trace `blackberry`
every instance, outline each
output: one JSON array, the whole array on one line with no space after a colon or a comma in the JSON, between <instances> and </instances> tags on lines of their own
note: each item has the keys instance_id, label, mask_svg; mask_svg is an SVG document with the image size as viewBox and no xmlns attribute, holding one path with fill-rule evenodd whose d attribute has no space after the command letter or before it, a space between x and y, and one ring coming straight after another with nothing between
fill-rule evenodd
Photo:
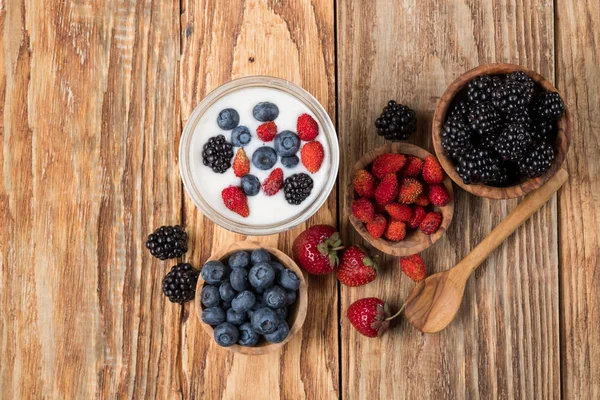
<instances>
[{"instance_id":1,"label":"blackberry","mask_svg":"<svg viewBox=\"0 0 600 400\"><path fill-rule=\"evenodd\" d=\"M477 104L479 103L491 101L492 99L492 95L495 89L501 86L501 80L497 77L492 77L485 75L476 77L468 83L467 88L467 96L470 102Z\"/></svg>"},{"instance_id":2,"label":"blackberry","mask_svg":"<svg viewBox=\"0 0 600 400\"><path fill-rule=\"evenodd\" d=\"M454 105L452 109L449 113L448 118L451 118L455 116L463 117L467 117L472 106L468 101L462 101Z\"/></svg>"},{"instance_id":3,"label":"blackberry","mask_svg":"<svg viewBox=\"0 0 600 400\"><path fill-rule=\"evenodd\" d=\"M507 77L507 81L513 81L521 83L526 89L527 96L528 98L528 102L531 101L532 96L534 91L535 85L534 81L523 71L517 71L510 73Z\"/></svg>"},{"instance_id":4,"label":"blackberry","mask_svg":"<svg viewBox=\"0 0 600 400\"><path fill-rule=\"evenodd\" d=\"M541 143L536 146L524 157L518 162L518 168L521 174L529 178L534 178L543 175L551 166L555 155L553 147L547 143Z\"/></svg>"},{"instance_id":5,"label":"blackberry","mask_svg":"<svg viewBox=\"0 0 600 400\"><path fill-rule=\"evenodd\" d=\"M468 116L471 128L475 132L482 136L496 136L501 130L503 126L503 119L500 113L489 103L478 103L472 108Z\"/></svg>"},{"instance_id":6,"label":"blackberry","mask_svg":"<svg viewBox=\"0 0 600 400\"><path fill-rule=\"evenodd\" d=\"M556 130L555 122L551 120L536 120L533 124L533 129L531 130L532 138L535 143L550 142L555 138Z\"/></svg>"},{"instance_id":7,"label":"blackberry","mask_svg":"<svg viewBox=\"0 0 600 400\"><path fill-rule=\"evenodd\" d=\"M220 135L210 138L206 144L204 144L202 154L203 160L203 164L211 168L216 173L225 173L231 166L231 160L234 156L233 149L233 145L227 141L223 135Z\"/></svg>"},{"instance_id":8,"label":"blackberry","mask_svg":"<svg viewBox=\"0 0 600 400\"><path fill-rule=\"evenodd\" d=\"M163 278L163 293L168 297L171 302L182 304L194 298L196 285L199 273L199 271L192 267L192 265L188 263L180 263L172 267L171 271Z\"/></svg>"},{"instance_id":9,"label":"blackberry","mask_svg":"<svg viewBox=\"0 0 600 400\"><path fill-rule=\"evenodd\" d=\"M509 124L500 135L496 144L496 150L501 157L505 160L514 161L521 159L530 148L533 143L531 135L525 126L521 124Z\"/></svg>"},{"instance_id":10,"label":"blackberry","mask_svg":"<svg viewBox=\"0 0 600 400\"><path fill-rule=\"evenodd\" d=\"M503 164L501 159L490 150L481 148L476 146L470 146L458 160L456 168L457 172L465 184L474 184L478 183L499 186L507 183L509 176L507 168Z\"/></svg>"},{"instance_id":11,"label":"blackberry","mask_svg":"<svg viewBox=\"0 0 600 400\"><path fill-rule=\"evenodd\" d=\"M414 111L406 106L398 103L394 100L390 100L380 115L375 122L375 126L379 135L385 137L385 139L395 141L408 139L409 136L416 131L416 115Z\"/></svg>"},{"instance_id":12,"label":"blackberry","mask_svg":"<svg viewBox=\"0 0 600 400\"><path fill-rule=\"evenodd\" d=\"M539 95L534 101L532 108L535 117L540 120L548 119L551 120L558 120L564 111L564 105L561 99L559 94L555 92L547 92Z\"/></svg>"},{"instance_id":13,"label":"blackberry","mask_svg":"<svg viewBox=\"0 0 600 400\"><path fill-rule=\"evenodd\" d=\"M521 109L517 109L507 116L507 122L510 123L523 124L526 128L530 129L532 124L532 119L527 108L523 108Z\"/></svg>"},{"instance_id":14,"label":"blackberry","mask_svg":"<svg viewBox=\"0 0 600 400\"><path fill-rule=\"evenodd\" d=\"M310 194L312 190L313 186L313 182L312 178L308 175L304 173L300 173L298 174L294 174L289 177L285 179L283 187L286 200L289 204L298 205L302 203Z\"/></svg>"},{"instance_id":15,"label":"blackberry","mask_svg":"<svg viewBox=\"0 0 600 400\"><path fill-rule=\"evenodd\" d=\"M441 143L445 152L450 158L457 159L471 143L472 135L471 130L465 122L463 117L459 115L453 115L448 118L441 133L442 138Z\"/></svg>"},{"instance_id":16,"label":"blackberry","mask_svg":"<svg viewBox=\"0 0 600 400\"><path fill-rule=\"evenodd\" d=\"M182 226L161 226L148 236L145 246L153 256L162 260L177 258L181 256L188 251L187 242L188 237Z\"/></svg>"},{"instance_id":17,"label":"blackberry","mask_svg":"<svg viewBox=\"0 0 600 400\"><path fill-rule=\"evenodd\" d=\"M494 107L507 114L519 109L526 107L530 101L530 96L527 87L519 81L507 80L504 84L495 89L492 95Z\"/></svg>"}]
</instances>

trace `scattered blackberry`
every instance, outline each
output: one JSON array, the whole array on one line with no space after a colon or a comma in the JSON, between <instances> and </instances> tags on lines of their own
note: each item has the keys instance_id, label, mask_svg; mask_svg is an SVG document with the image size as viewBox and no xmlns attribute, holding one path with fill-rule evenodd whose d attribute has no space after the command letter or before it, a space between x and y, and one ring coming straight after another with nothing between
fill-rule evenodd
<instances>
[{"instance_id":1,"label":"scattered blackberry","mask_svg":"<svg viewBox=\"0 0 600 400\"><path fill-rule=\"evenodd\" d=\"M518 124L508 124L500 135L496 144L496 151L504 160L515 161L521 159L530 148L533 143L531 135L524 125Z\"/></svg>"},{"instance_id":2,"label":"scattered blackberry","mask_svg":"<svg viewBox=\"0 0 600 400\"><path fill-rule=\"evenodd\" d=\"M458 160L456 171L462 179L465 184L472 184L479 183L497 186L505 184L509 178L508 171L502 163L502 160L490 150L481 148L476 146L470 146Z\"/></svg>"},{"instance_id":3,"label":"scattered blackberry","mask_svg":"<svg viewBox=\"0 0 600 400\"><path fill-rule=\"evenodd\" d=\"M523 108L514 111L507 116L507 122L510 123L523 124L526 128L530 129L532 125L532 119L527 108Z\"/></svg>"},{"instance_id":4,"label":"scattered blackberry","mask_svg":"<svg viewBox=\"0 0 600 400\"><path fill-rule=\"evenodd\" d=\"M530 103L530 98L527 87L523 84L517 81L507 80L504 84L498 87L493 93L493 103L496 108L507 114L519 109L526 107Z\"/></svg>"},{"instance_id":5,"label":"scattered blackberry","mask_svg":"<svg viewBox=\"0 0 600 400\"><path fill-rule=\"evenodd\" d=\"M380 116L375 120L375 126L379 135L385 137L385 139L395 141L408 139L409 136L416 131L416 116L415 112L406 106L398 103L394 100L390 100L387 105L383 110Z\"/></svg>"},{"instance_id":6,"label":"scattered blackberry","mask_svg":"<svg viewBox=\"0 0 600 400\"><path fill-rule=\"evenodd\" d=\"M532 108L534 115L537 119L544 120L542 119L558 120L563 112L564 110L564 106L559 94L555 92L547 92L539 95L534 101Z\"/></svg>"},{"instance_id":7,"label":"scattered blackberry","mask_svg":"<svg viewBox=\"0 0 600 400\"><path fill-rule=\"evenodd\" d=\"M468 117L472 130L483 136L496 136L502 129L503 123L503 119L500 113L489 103L480 103L473 106L471 109Z\"/></svg>"},{"instance_id":8,"label":"scattered blackberry","mask_svg":"<svg viewBox=\"0 0 600 400\"><path fill-rule=\"evenodd\" d=\"M206 144L204 144L202 155L203 159L203 164L211 168L215 173L225 173L231 166L231 160L234 156L233 149L233 145L227 141L223 135L220 135L210 138Z\"/></svg>"},{"instance_id":9,"label":"scattered blackberry","mask_svg":"<svg viewBox=\"0 0 600 400\"><path fill-rule=\"evenodd\" d=\"M444 126L441 134L442 138L442 146L445 152L450 158L457 159L467 148L471 142L472 134L463 117L459 115L456 115L449 117Z\"/></svg>"},{"instance_id":10,"label":"scattered blackberry","mask_svg":"<svg viewBox=\"0 0 600 400\"><path fill-rule=\"evenodd\" d=\"M550 144L542 143L536 146L521 159L518 163L518 168L521 174L529 178L537 177L543 175L551 166L555 155L553 147Z\"/></svg>"},{"instance_id":11,"label":"scattered blackberry","mask_svg":"<svg viewBox=\"0 0 600 400\"><path fill-rule=\"evenodd\" d=\"M556 129L555 122L551 120L540 120L538 121L534 121L533 125L533 129L531 130L532 138L535 143L539 143L552 141L555 139Z\"/></svg>"},{"instance_id":12,"label":"scattered blackberry","mask_svg":"<svg viewBox=\"0 0 600 400\"><path fill-rule=\"evenodd\" d=\"M492 77L485 75L476 77L468 83L467 88L467 96L469 101L476 104L492 100L492 95L495 89L501 86L501 80L497 77Z\"/></svg>"},{"instance_id":13,"label":"scattered blackberry","mask_svg":"<svg viewBox=\"0 0 600 400\"><path fill-rule=\"evenodd\" d=\"M304 173L300 173L298 174L294 174L289 177L285 179L283 187L286 200L289 204L298 205L302 203L310 194L312 190L313 186L313 182L312 178L308 175Z\"/></svg>"},{"instance_id":14,"label":"scattered blackberry","mask_svg":"<svg viewBox=\"0 0 600 400\"><path fill-rule=\"evenodd\" d=\"M162 226L147 237L146 246L154 257L164 260L181 257L188 250L187 243L188 236L181 226Z\"/></svg>"},{"instance_id":15,"label":"scattered blackberry","mask_svg":"<svg viewBox=\"0 0 600 400\"><path fill-rule=\"evenodd\" d=\"M526 89L527 96L528 98L528 102L530 102L533 95L535 84L533 80L523 71L517 71L512 73L507 76L507 81L513 81L520 82Z\"/></svg>"},{"instance_id":16,"label":"scattered blackberry","mask_svg":"<svg viewBox=\"0 0 600 400\"><path fill-rule=\"evenodd\" d=\"M163 293L168 297L171 302L182 304L194 298L196 285L199 273L199 271L192 267L192 265L188 263L180 263L172 267L171 271L163 278Z\"/></svg>"}]
</instances>

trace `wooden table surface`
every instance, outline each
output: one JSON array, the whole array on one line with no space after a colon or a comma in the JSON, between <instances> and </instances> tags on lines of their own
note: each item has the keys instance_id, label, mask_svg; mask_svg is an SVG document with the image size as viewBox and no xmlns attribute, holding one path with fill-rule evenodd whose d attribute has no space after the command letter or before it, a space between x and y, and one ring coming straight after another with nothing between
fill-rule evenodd
<instances>
[{"instance_id":1,"label":"wooden table surface","mask_svg":"<svg viewBox=\"0 0 600 400\"><path fill-rule=\"evenodd\" d=\"M351 399L600 398L600 105L600 3L596 0L447 0L179 0L0 0L0 223L0 398L68 399L103 398ZM346 218L348 208L341 191L349 183L351 166L361 154L384 143L372 125L384 103L393 98L418 110L418 131L409 141L431 149L430 128L433 108L448 84L464 71L487 62L513 62L534 69L555 83L574 116L573 140L565 166L571 177L563 189L495 252L468 283L465 300L454 323L439 334L424 335L402 320L381 340L362 338L343 316L350 303L364 296L380 296L397 308L414 284L399 271L394 257L382 257L382 273L375 282L360 288L340 287L334 277L311 277L308 316L303 330L281 351L262 357L232 356L203 332L190 302L183 308L166 301L161 292L161 279L173 263L155 261L144 248L145 236L161 224L185 223L191 238L187 259L199 267L215 247L244 237L216 227L196 209L183 190L177 167L178 141L187 118L206 93L233 78L257 74L275 75L300 84L322 103L337 125L342 159L337 189L309 223L337 223L347 242L360 240ZM462 258L519 202L478 199L457 188L455 218L446 236L422 254L431 272L444 270ZM304 227L260 240L289 251L292 240Z\"/></svg>"}]
</instances>

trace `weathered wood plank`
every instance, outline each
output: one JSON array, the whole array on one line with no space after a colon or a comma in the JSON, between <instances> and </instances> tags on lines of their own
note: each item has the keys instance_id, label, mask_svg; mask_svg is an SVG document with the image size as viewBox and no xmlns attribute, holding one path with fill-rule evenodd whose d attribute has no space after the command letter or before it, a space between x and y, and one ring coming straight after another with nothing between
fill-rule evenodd
<instances>
[{"instance_id":1,"label":"weathered wood plank","mask_svg":"<svg viewBox=\"0 0 600 400\"><path fill-rule=\"evenodd\" d=\"M558 287L556 197L488 259L467 285L464 303L455 321L443 332L431 335L421 334L402 320L381 340L361 337L344 318L341 323L342 347L342 397L346 399L371 397L390 398L551 398L560 396ZM550 79L554 78L553 25L553 1L504 1L493 3L464 1L442 2L412 2L378 1L368 4L343 0L338 3L338 46L339 128L342 151L341 189L349 183L351 166L360 155L384 142L374 131L373 122L387 101L393 98L416 109L420 126L412 142L429 147L431 117L438 98L453 79L466 70L485 62L504 61L523 64L538 71ZM487 201L457 190L454 220L447 235L422 254L430 272L442 271L460 260L516 205L517 201ZM356 299L371 296L382 297L397 308L414 284L400 272L395 258L383 257L381 278L362 288L341 288L341 313ZM346 219L342 219L342 230L353 240L360 241ZM342 209L347 213L350 205L344 204Z\"/></svg>"},{"instance_id":2,"label":"weathered wood plank","mask_svg":"<svg viewBox=\"0 0 600 400\"><path fill-rule=\"evenodd\" d=\"M221 84L238 77L258 74L273 75L298 83L316 97L326 108L331 116L335 117L334 60L334 24L333 1L311 2L307 0L284 2L257 0L239 1L189 0L184 2L182 12L181 103L182 117L184 121L204 95ZM337 286L334 277L309 278L309 310L303 330L279 352L259 357L235 356L218 346L201 328L191 304L185 308L183 335L183 393L186 398L284 398L310 398L321 399L338 397L338 369ZM185 218L191 237L192 252L188 256L200 267L216 247L244 238L215 226L197 210L191 201L185 198ZM334 192L324 206L308 223L336 223L336 197ZM254 238L276 246L288 253L293 239L304 227L276 236Z\"/></svg>"}]
</instances>

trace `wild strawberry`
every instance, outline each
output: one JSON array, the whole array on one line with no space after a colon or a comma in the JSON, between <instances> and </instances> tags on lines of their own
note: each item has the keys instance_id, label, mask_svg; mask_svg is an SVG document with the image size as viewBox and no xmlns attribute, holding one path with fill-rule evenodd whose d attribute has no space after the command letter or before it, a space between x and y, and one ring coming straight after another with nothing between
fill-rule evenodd
<instances>
[{"instance_id":1,"label":"wild strawberry","mask_svg":"<svg viewBox=\"0 0 600 400\"><path fill-rule=\"evenodd\" d=\"M423 162L420 158L409 156L405 165L400 172L400 176L406 178L413 177L417 177L421 173Z\"/></svg>"},{"instance_id":2,"label":"wild strawberry","mask_svg":"<svg viewBox=\"0 0 600 400\"><path fill-rule=\"evenodd\" d=\"M247 202L247 198L241 187L229 186L222 191L222 198L225 205L228 209L244 217L249 217L249 210Z\"/></svg>"},{"instance_id":3,"label":"wild strawberry","mask_svg":"<svg viewBox=\"0 0 600 400\"><path fill-rule=\"evenodd\" d=\"M371 222L366 224L366 228L370 235L374 238L380 238L384 233L387 227L387 223L386 219L383 215L379 214L375 214L375 215Z\"/></svg>"},{"instance_id":4,"label":"wild strawberry","mask_svg":"<svg viewBox=\"0 0 600 400\"><path fill-rule=\"evenodd\" d=\"M436 184L429 187L429 193L428 197L432 204L439 207L444 206L449 203L450 197L444 186L440 184Z\"/></svg>"},{"instance_id":5,"label":"wild strawberry","mask_svg":"<svg viewBox=\"0 0 600 400\"><path fill-rule=\"evenodd\" d=\"M303 164L307 169L310 173L316 173L320 168L324 158L324 151L323 147L321 143L317 141L312 141L307 143L302 147L301 154L301 159Z\"/></svg>"},{"instance_id":6,"label":"wild strawberry","mask_svg":"<svg viewBox=\"0 0 600 400\"><path fill-rule=\"evenodd\" d=\"M250 162L243 148L240 148L237 152L233 162L233 171L237 177L242 177L250 172Z\"/></svg>"},{"instance_id":7,"label":"wild strawberry","mask_svg":"<svg viewBox=\"0 0 600 400\"><path fill-rule=\"evenodd\" d=\"M430 201L428 195L429 194L423 193L415 200L415 204L420 206L425 207L429 205L430 203Z\"/></svg>"},{"instance_id":8,"label":"wild strawberry","mask_svg":"<svg viewBox=\"0 0 600 400\"><path fill-rule=\"evenodd\" d=\"M367 199L361 198L362 199L357 199L353 201L351 209L352 209L352 214L360 221L364 223L369 223L373 218L375 213L373 204Z\"/></svg>"},{"instance_id":9,"label":"wild strawberry","mask_svg":"<svg viewBox=\"0 0 600 400\"><path fill-rule=\"evenodd\" d=\"M381 336L389 327L390 322L389 321L390 315L388 307L381 299L371 297L373 298L363 298L351 304L347 311L347 316L351 324L356 328L359 333L368 337L374 337Z\"/></svg>"},{"instance_id":10,"label":"wild strawberry","mask_svg":"<svg viewBox=\"0 0 600 400\"><path fill-rule=\"evenodd\" d=\"M297 123L297 127L296 131L301 140L306 141L310 141L316 138L319 132L319 127L317 122L309 114L303 114L298 117Z\"/></svg>"},{"instance_id":11,"label":"wild strawberry","mask_svg":"<svg viewBox=\"0 0 600 400\"><path fill-rule=\"evenodd\" d=\"M353 179L353 186L355 191L360 197L371 198L375 197L375 189L377 185L376 179L371 173L364 169L361 169L356 172Z\"/></svg>"},{"instance_id":12,"label":"wild strawberry","mask_svg":"<svg viewBox=\"0 0 600 400\"><path fill-rule=\"evenodd\" d=\"M387 153L379 156L373 161L372 168L372 173L378 178L382 178L387 175L391 173L396 173L402 169L406 162L406 158L403 154Z\"/></svg>"},{"instance_id":13,"label":"wild strawberry","mask_svg":"<svg viewBox=\"0 0 600 400\"><path fill-rule=\"evenodd\" d=\"M388 240L393 241L403 241L406 236L406 225L404 222L393 220L391 220L388 224L384 235Z\"/></svg>"},{"instance_id":14,"label":"wild strawberry","mask_svg":"<svg viewBox=\"0 0 600 400\"><path fill-rule=\"evenodd\" d=\"M370 256L365 249L359 246L349 246L343 253L340 259L340 264L337 273L337 277L340 282L345 285L354 287L366 284L374 280L377 275L377 264Z\"/></svg>"},{"instance_id":15,"label":"wild strawberry","mask_svg":"<svg viewBox=\"0 0 600 400\"><path fill-rule=\"evenodd\" d=\"M426 276L425 266L422 257L418 254L414 254L406 257L400 257L400 266L403 272L412 280L416 282L422 281Z\"/></svg>"},{"instance_id":16,"label":"wild strawberry","mask_svg":"<svg viewBox=\"0 0 600 400\"><path fill-rule=\"evenodd\" d=\"M279 192L283 185L283 172L281 168L275 168L270 174L264 181L262 186L264 193L268 196L272 196Z\"/></svg>"},{"instance_id":17,"label":"wild strawberry","mask_svg":"<svg viewBox=\"0 0 600 400\"><path fill-rule=\"evenodd\" d=\"M433 156L429 156L425 158L423 166L422 175L424 180L428 183L433 184L437 184L441 183L444 179L444 174L441 166L437 160Z\"/></svg>"},{"instance_id":18,"label":"wild strawberry","mask_svg":"<svg viewBox=\"0 0 600 400\"><path fill-rule=\"evenodd\" d=\"M413 178L405 178L401 180L398 198L398 202L405 204L410 204L414 203L419 196L423 191L423 187L421 183L417 180Z\"/></svg>"},{"instance_id":19,"label":"wild strawberry","mask_svg":"<svg viewBox=\"0 0 600 400\"><path fill-rule=\"evenodd\" d=\"M338 263L337 251L341 248L341 241L338 234L334 228L328 225L316 225L309 228L296 237L293 243L292 250L293 258L299 266L311 274L322 275L333 272Z\"/></svg>"},{"instance_id":20,"label":"wild strawberry","mask_svg":"<svg viewBox=\"0 0 600 400\"><path fill-rule=\"evenodd\" d=\"M264 142L268 142L273 140L277 133L277 125L272 121L264 123L259 126L256 131L258 138Z\"/></svg>"},{"instance_id":21,"label":"wild strawberry","mask_svg":"<svg viewBox=\"0 0 600 400\"><path fill-rule=\"evenodd\" d=\"M375 198L377 202L382 205L388 204L394 201L398 194L398 183L397 178L395 173L390 173L384 177L380 183L377 187L375 193Z\"/></svg>"},{"instance_id":22,"label":"wild strawberry","mask_svg":"<svg viewBox=\"0 0 600 400\"><path fill-rule=\"evenodd\" d=\"M420 226L421 231L428 235L435 233L438 229L442 221L442 217L441 213L437 212L429 212L425 217L421 223Z\"/></svg>"},{"instance_id":23,"label":"wild strawberry","mask_svg":"<svg viewBox=\"0 0 600 400\"><path fill-rule=\"evenodd\" d=\"M410 206L402 204L396 203L392 203L385 206L385 209L392 219L397 220L403 222L408 222L412 217L412 210Z\"/></svg>"},{"instance_id":24,"label":"wild strawberry","mask_svg":"<svg viewBox=\"0 0 600 400\"><path fill-rule=\"evenodd\" d=\"M419 227L421 223L424 219L427 213L423 207L419 205L417 205L413 207L413 216L411 220L409 221L408 226L411 229L415 229Z\"/></svg>"}]
</instances>

